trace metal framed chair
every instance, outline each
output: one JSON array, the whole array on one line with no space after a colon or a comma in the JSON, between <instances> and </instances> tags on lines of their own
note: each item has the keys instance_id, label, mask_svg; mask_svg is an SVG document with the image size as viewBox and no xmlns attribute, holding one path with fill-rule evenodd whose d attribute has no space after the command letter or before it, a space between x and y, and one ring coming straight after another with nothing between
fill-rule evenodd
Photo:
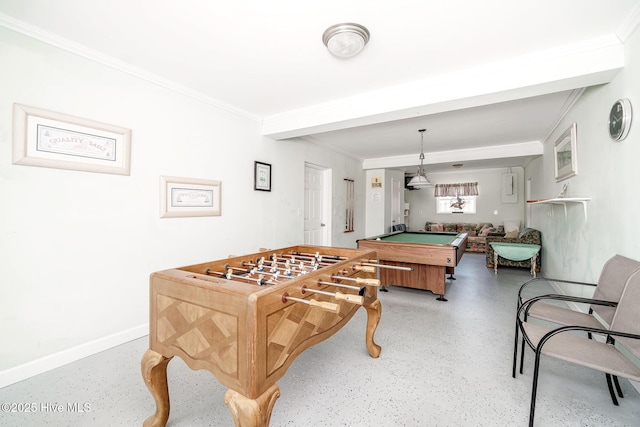
<instances>
[{"instance_id":1,"label":"metal framed chair","mask_svg":"<svg viewBox=\"0 0 640 427\"><path fill-rule=\"evenodd\" d=\"M532 298L536 303L531 302L522 313L525 323L530 317L560 325L568 326L572 325L596 328L608 327L611 323L617 305L627 280L632 274L640 269L640 262L620 255L615 255L604 264L597 284L560 279L544 278L538 278L532 279L523 284L519 290L517 302L518 311L525 301L523 294L525 290L537 284L552 282L595 287L592 298L588 298L566 295L549 294ZM589 304L589 309L586 313L552 303L547 303L539 300L550 300ZM516 378L516 369L519 334L518 320L516 320L512 376ZM610 384L613 378L619 398L623 396L616 377L611 378L607 376L607 381L614 406L619 404ZM520 367L520 372L522 375L525 342L524 337L521 342Z\"/></svg>"},{"instance_id":2,"label":"metal framed chair","mask_svg":"<svg viewBox=\"0 0 640 427\"><path fill-rule=\"evenodd\" d=\"M536 297L522 303L518 311L518 326L526 343L535 351L535 355L529 423L533 427L541 356L547 356L601 371L606 374L611 393L611 377L621 377L640 382L640 367L636 366L618 347L622 345L633 357L640 358L640 312L637 308L640 303L640 271L636 270L626 281L609 328L571 325L550 329L535 323L525 321L522 316L529 307L539 303L545 296ZM604 342L571 333L575 331L583 331L602 338Z\"/></svg>"}]
</instances>

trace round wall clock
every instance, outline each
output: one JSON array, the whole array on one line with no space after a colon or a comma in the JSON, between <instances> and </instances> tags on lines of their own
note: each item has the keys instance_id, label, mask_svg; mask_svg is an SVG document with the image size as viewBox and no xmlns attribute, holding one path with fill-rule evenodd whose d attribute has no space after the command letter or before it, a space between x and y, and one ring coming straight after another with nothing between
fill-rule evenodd
<instances>
[{"instance_id":1,"label":"round wall clock","mask_svg":"<svg viewBox=\"0 0 640 427\"><path fill-rule=\"evenodd\" d=\"M632 116L632 109L630 101L626 99L620 99L615 102L612 107L609 116L609 133L611 138L616 141L622 141L627 135L631 126Z\"/></svg>"}]
</instances>

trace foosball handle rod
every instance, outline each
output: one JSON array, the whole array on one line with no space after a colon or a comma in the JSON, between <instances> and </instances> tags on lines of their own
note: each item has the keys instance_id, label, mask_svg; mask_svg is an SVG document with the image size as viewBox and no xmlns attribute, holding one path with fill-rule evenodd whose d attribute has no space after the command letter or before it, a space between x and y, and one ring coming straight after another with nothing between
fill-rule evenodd
<instances>
[{"instance_id":1,"label":"foosball handle rod","mask_svg":"<svg viewBox=\"0 0 640 427\"><path fill-rule=\"evenodd\" d=\"M375 268L382 268L399 270L406 271L411 271L415 270L411 267L397 266L388 265L384 264L379 264L361 263L361 265L368 266L372 266Z\"/></svg>"},{"instance_id":2,"label":"foosball handle rod","mask_svg":"<svg viewBox=\"0 0 640 427\"><path fill-rule=\"evenodd\" d=\"M322 301L318 301L314 299L307 300L305 299L295 298L290 296L285 292L282 297L283 303L289 300L306 304L312 306L310 307L315 307L338 314L340 312L340 308L339 304L336 304Z\"/></svg>"},{"instance_id":3,"label":"foosball handle rod","mask_svg":"<svg viewBox=\"0 0 640 427\"><path fill-rule=\"evenodd\" d=\"M363 284L369 286L373 286L377 287L380 286L380 281L379 279L369 278L363 278L357 277L359 278L356 278L355 282L359 284Z\"/></svg>"},{"instance_id":4,"label":"foosball handle rod","mask_svg":"<svg viewBox=\"0 0 640 427\"><path fill-rule=\"evenodd\" d=\"M308 288L306 285L303 285L301 289L301 293L309 292L321 294L333 297L337 300L342 300L354 304L363 305L364 301L364 297L359 295L351 294L346 294L339 292L330 292Z\"/></svg>"},{"instance_id":5,"label":"foosball handle rod","mask_svg":"<svg viewBox=\"0 0 640 427\"><path fill-rule=\"evenodd\" d=\"M331 278L335 280L345 280L354 282L359 284L363 284L369 286L376 286L374 287L380 286L380 281L379 279L371 278L363 278L359 277L355 278L345 277L337 275L332 275Z\"/></svg>"},{"instance_id":6,"label":"foosball handle rod","mask_svg":"<svg viewBox=\"0 0 640 427\"><path fill-rule=\"evenodd\" d=\"M360 271L368 273L375 273L377 267L370 266L356 265L352 265L352 270L356 271Z\"/></svg>"}]
</instances>

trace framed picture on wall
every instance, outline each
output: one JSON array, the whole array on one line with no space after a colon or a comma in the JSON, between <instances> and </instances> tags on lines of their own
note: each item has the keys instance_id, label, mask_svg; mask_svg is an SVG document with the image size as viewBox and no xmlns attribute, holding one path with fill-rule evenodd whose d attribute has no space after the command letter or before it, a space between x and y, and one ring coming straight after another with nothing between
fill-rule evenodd
<instances>
[{"instance_id":1,"label":"framed picture on wall","mask_svg":"<svg viewBox=\"0 0 640 427\"><path fill-rule=\"evenodd\" d=\"M126 175L130 175L130 155L131 133L130 129L20 104L13 104L13 164L35 166L82 171Z\"/></svg>"},{"instance_id":2,"label":"framed picture on wall","mask_svg":"<svg viewBox=\"0 0 640 427\"><path fill-rule=\"evenodd\" d=\"M221 181L216 181L175 177L161 176L160 183L160 214L161 218L180 217L215 216L221 216Z\"/></svg>"},{"instance_id":3,"label":"framed picture on wall","mask_svg":"<svg viewBox=\"0 0 640 427\"><path fill-rule=\"evenodd\" d=\"M261 191L271 191L271 165L266 163L255 161L254 164L254 190Z\"/></svg>"},{"instance_id":4,"label":"framed picture on wall","mask_svg":"<svg viewBox=\"0 0 640 427\"><path fill-rule=\"evenodd\" d=\"M577 124L573 123L557 140L554 147L555 169L555 176L556 182L558 182L573 176L577 174L577 152L576 148L577 142Z\"/></svg>"}]
</instances>

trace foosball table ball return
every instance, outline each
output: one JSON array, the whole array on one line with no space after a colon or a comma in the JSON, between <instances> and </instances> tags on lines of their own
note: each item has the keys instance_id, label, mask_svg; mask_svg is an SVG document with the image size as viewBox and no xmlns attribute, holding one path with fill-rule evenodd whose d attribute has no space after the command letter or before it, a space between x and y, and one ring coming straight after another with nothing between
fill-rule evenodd
<instances>
[{"instance_id":1,"label":"foosball table ball return","mask_svg":"<svg viewBox=\"0 0 640 427\"><path fill-rule=\"evenodd\" d=\"M367 311L366 346L371 357L377 358L382 348L374 342L374 334L381 315L381 306L377 296L377 267L376 252L370 250L307 246L293 246L152 273L150 280L150 322L149 347L142 359L142 376L156 403L156 412L143 423L145 427L165 426L169 416L169 398L166 368L172 357L179 355L191 369L207 369L228 389L224 398L237 426L248 427L268 426L272 410L280 391L276 381L280 379L298 355L308 348L332 336L350 320L361 305Z\"/></svg>"}]
</instances>

